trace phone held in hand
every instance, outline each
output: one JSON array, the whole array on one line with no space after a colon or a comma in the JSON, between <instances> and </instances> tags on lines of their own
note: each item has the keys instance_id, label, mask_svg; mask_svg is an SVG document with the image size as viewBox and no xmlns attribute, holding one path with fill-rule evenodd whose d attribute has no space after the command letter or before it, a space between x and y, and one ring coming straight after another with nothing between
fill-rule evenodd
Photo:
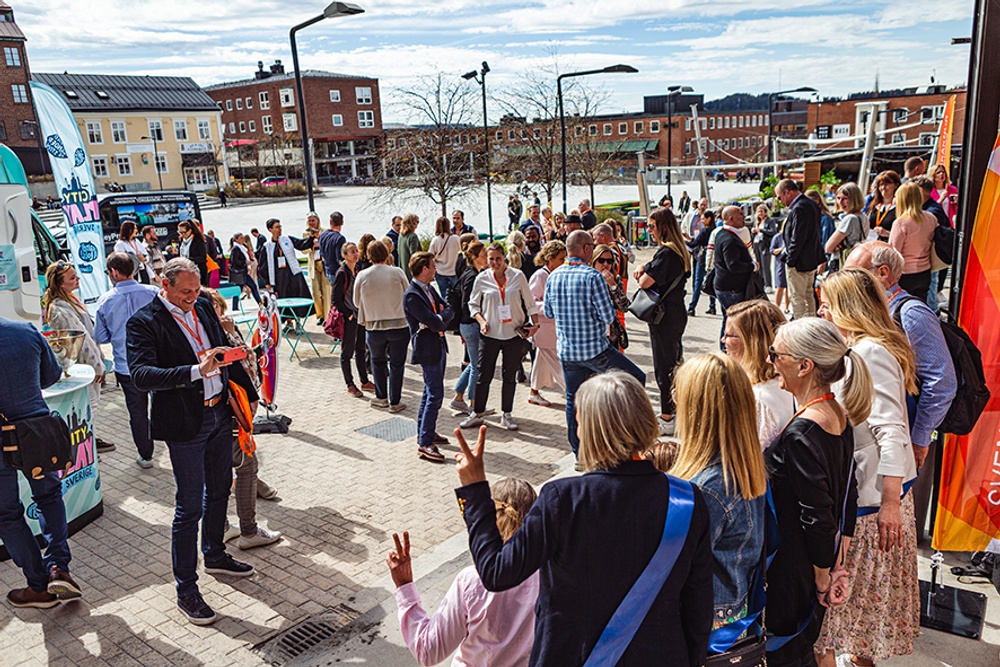
<instances>
[{"instance_id":1,"label":"phone held in hand","mask_svg":"<svg viewBox=\"0 0 1000 667\"><path fill-rule=\"evenodd\" d=\"M224 352L220 352L215 355L216 359L219 363L231 363L245 359L248 355L248 350L244 347L237 347Z\"/></svg>"}]
</instances>

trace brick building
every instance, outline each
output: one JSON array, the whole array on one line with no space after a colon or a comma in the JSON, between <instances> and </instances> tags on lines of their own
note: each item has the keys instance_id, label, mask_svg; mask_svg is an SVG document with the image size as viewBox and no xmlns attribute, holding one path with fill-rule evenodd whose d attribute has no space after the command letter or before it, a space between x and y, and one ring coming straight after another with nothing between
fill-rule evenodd
<instances>
[{"instance_id":1,"label":"brick building","mask_svg":"<svg viewBox=\"0 0 1000 667\"><path fill-rule=\"evenodd\" d=\"M267 70L261 61L253 78L208 86L205 90L221 108L227 148L227 161L236 176L254 178L267 174L301 174L302 166L301 138L298 115L300 109L297 99L294 74L286 72L281 60L277 60ZM301 71L308 133L313 146L316 182L336 183L352 178L371 176L374 172L376 145L383 135L378 79L314 70Z\"/></svg>"},{"instance_id":2,"label":"brick building","mask_svg":"<svg viewBox=\"0 0 1000 667\"><path fill-rule=\"evenodd\" d=\"M48 164L40 147L38 135L38 125L33 106L29 82L31 78L26 49L26 38L14 20L14 13L10 5L0 2L0 46L3 52L3 63L0 67L0 141L13 150L29 174L43 174L48 168Z\"/></svg>"}]
</instances>

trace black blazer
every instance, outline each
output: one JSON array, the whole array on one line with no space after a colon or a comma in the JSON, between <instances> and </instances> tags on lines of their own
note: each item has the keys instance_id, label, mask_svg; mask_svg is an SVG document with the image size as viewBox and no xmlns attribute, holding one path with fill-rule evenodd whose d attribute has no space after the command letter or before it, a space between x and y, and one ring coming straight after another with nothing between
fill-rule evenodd
<instances>
[{"instance_id":1,"label":"black blazer","mask_svg":"<svg viewBox=\"0 0 1000 667\"><path fill-rule=\"evenodd\" d=\"M754 262L742 240L738 235L723 227L719 229L715 239L714 254L714 266L715 270L714 287L717 291L745 291L754 269Z\"/></svg>"},{"instance_id":2,"label":"black blazer","mask_svg":"<svg viewBox=\"0 0 1000 667\"><path fill-rule=\"evenodd\" d=\"M138 389L152 393L151 434L154 439L168 441L184 441L193 439L201 428L205 397L202 379L191 383L190 368L199 362L182 330L159 298L154 298L150 303L135 313L127 322L126 333L127 356L132 380ZM199 298L194 307L198 320L205 329L212 347L230 345L211 305L207 300ZM223 385L223 401L228 399L228 382L231 378L246 391L251 402L259 399L253 384L239 362L221 369Z\"/></svg>"},{"instance_id":3,"label":"black blazer","mask_svg":"<svg viewBox=\"0 0 1000 667\"><path fill-rule=\"evenodd\" d=\"M539 570L541 587L536 605L535 638L529 665L578 667L584 663L615 610L645 568L661 540L668 502L668 480L647 461L628 461L611 470L546 483L522 525L508 542L503 543L496 525L496 511L487 482L474 484L455 490L470 534L470 548L477 570L487 591L501 591L513 588ZM618 665L627 666L666 665L700 667L705 659L713 613L713 589L709 515L700 491L695 487L695 507L687 537L676 564Z\"/></svg>"},{"instance_id":4,"label":"black blazer","mask_svg":"<svg viewBox=\"0 0 1000 667\"><path fill-rule=\"evenodd\" d=\"M784 229L785 249L785 257L787 266L802 272L814 271L826 259L821 241L821 214L817 204L801 193L790 206Z\"/></svg>"},{"instance_id":5,"label":"black blazer","mask_svg":"<svg viewBox=\"0 0 1000 667\"><path fill-rule=\"evenodd\" d=\"M208 257L206 240L194 236L189 247L189 259L198 266L201 276L201 284L208 286L207 256Z\"/></svg>"},{"instance_id":6,"label":"black blazer","mask_svg":"<svg viewBox=\"0 0 1000 667\"><path fill-rule=\"evenodd\" d=\"M411 342L411 364L435 364L441 362L441 356L447 353L447 345L445 337L440 334L447 330L447 325L454 317L454 310L431 288L434 304L430 302L424 290L415 284L417 280L413 279L404 294L403 301L404 311L409 327Z\"/></svg>"}]
</instances>

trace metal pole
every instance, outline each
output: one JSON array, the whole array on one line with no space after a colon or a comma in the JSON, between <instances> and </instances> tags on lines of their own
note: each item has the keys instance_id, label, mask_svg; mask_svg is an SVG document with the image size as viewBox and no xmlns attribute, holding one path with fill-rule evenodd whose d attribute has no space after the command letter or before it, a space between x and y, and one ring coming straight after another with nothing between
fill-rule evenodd
<instances>
[{"instance_id":1,"label":"metal pole","mask_svg":"<svg viewBox=\"0 0 1000 667\"><path fill-rule=\"evenodd\" d=\"M564 114L564 107L561 83L563 75L560 75L557 79L557 93L559 108L559 112L561 131L561 163L563 214L567 214L567 185L566 162L566 130Z\"/></svg>"},{"instance_id":2,"label":"metal pole","mask_svg":"<svg viewBox=\"0 0 1000 667\"><path fill-rule=\"evenodd\" d=\"M668 149L667 164L668 168L667 173L667 194L668 198L672 203L672 183L673 173L671 169L672 165L672 104L674 93L672 92L668 94Z\"/></svg>"},{"instance_id":3,"label":"metal pole","mask_svg":"<svg viewBox=\"0 0 1000 667\"><path fill-rule=\"evenodd\" d=\"M702 147L702 142L700 130L700 122L698 114L697 104L691 104L692 116L692 121L694 125L697 154L697 162L704 163L705 157ZM701 197L708 200L709 205L711 205L711 198L710 189L708 183L706 170L699 168L698 173L701 186Z\"/></svg>"},{"instance_id":4,"label":"metal pole","mask_svg":"<svg viewBox=\"0 0 1000 667\"><path fill-rule=\"evenodd\" d=\"M772 118L773 98L775 94L769 94L768 97L768 162L774 162L775 159L773 147L772 130L773 123ZM773 174L774 167L771 167Z\"/></svg>"},{"instance_id":5,"label":"metal pole","mask_svg":"<svg viewBox=\"0 0 1000 667\"><path fill-rule=\"evenodd\" d=\"M886 103L882 101L869 104L869 116L864 149L857 182L864 192L867 193L872 161L876 142L876 125L878 117Z\"/></svg>"},{"instance_id":6,"label":"metal pole","mask_svg":"<svg viewBox=\"0 0 1000 667\"><path fill-rule=\"evenodd\" d=\"M299 64L296 40L297 31L325 19L325 15L319 15L305 22L295 26L290 31L290 41L297 95L296 110L299 122L304 162L304 175L307 191L308 202L310 211L315 210L313 188L311 180L312 162L311 150L309 146L306 115L304 107L304 97L302 79Z\"/></svg>"},{"instance_id":7,"label":"metal pole","mask_svg":"<svg viewBox=\"0 0 1000 667\"><path fill-rule=\"evenodd\" d=\"M489 130L487 118L487 105L486 84L485 79L486 73L484 70L481 75L483 114L484 140L486 163L486 182L488 213L489 235L491 242L493 238L493 216L491 192L491 157L489 145Z\"/></svg>"},{"instance_id":8,"label":"metal pole","mask_svg":"<svg viewBox=\"0 0 1000 667\"><path fill-rule=\"evenodd\" d=\"M161 170L159 169L158 160L158 143L155 136L155 133L152 133L152 138L154 145L154 168L157 174L159 187L161 191L163 190Z\"/></svg>"}]
</instances>

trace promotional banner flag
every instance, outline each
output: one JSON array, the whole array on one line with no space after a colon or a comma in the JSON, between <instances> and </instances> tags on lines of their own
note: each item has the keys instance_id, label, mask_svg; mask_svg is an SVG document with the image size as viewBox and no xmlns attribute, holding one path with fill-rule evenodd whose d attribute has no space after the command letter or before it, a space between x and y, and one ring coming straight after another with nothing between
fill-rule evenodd
<instances>
[{"instance_id":1,"label":"promotional banner flag","mask_svg":"<svg viewBox=\"0 0 1000 667\"><path fill-rule=\"evenodd\" d=\"M69 107L57 92L47 85L33 81L30 84L36 112L50 161L66 224L68 245L76 271L80 278L79 296L85 304L94 304L108 288L105 266L104 240L95 188L90 169L90 165L76 121Z\"/></svg>"},{"instance_id":2,"label":"promotional banner flag","mask_svg":"<svg viewBox=\"0 0 1000 667\"><path fill-rule=\"evenodd\" d=\"M931 166L932 168L938 165L944 165L950 174L951 168L951 148L953 137L953 130L956 99L956 95L951 95L946 104L944 114L940 126L935 158Z\"/></svg>"},{"instance_id":3,"label":"promotional banner flag","mask_svg":"<svg viewBox=\"0 0 1000 667\"><path fill-rule=\"evenodd\" d=\"M992 395L974 429L966 436L948 435L943 453L938 508L934 529L933 548L948 551L981 551L1000 531L1000 327L996 326L1000 319L1000 135L992 151L971 233L968 258L962 285L958 322L981 351L986 383Z\"/></svg>"}]
</instances>

